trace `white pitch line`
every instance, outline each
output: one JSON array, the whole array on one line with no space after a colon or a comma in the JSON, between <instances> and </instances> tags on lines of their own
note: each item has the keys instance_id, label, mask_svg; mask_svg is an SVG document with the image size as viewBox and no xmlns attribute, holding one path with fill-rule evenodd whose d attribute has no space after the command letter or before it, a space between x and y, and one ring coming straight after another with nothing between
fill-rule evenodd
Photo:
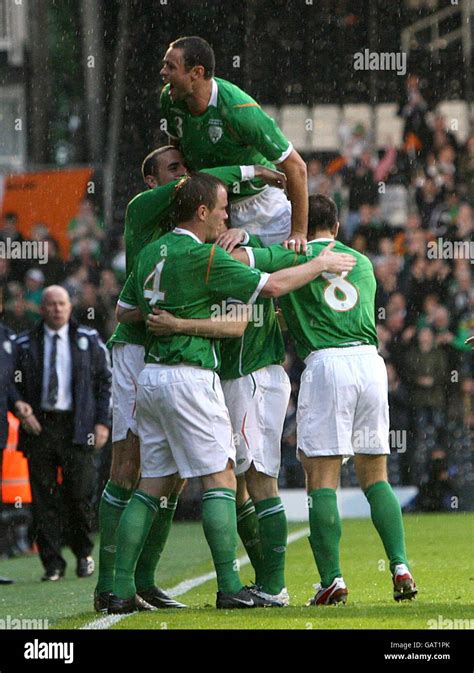
<instances>
[{"instance_id":1,"label":"white pitch line","mask_svg":"<svg viewBox=\"0 0 474 673\"><path fill-rule=\"evenodd\" d=\"M211 580L216 578L216 573L213 571L194 578L183 581L165 592L172 597L178 597L199 586ZM137 612L126 614L109 615L95 619L80 628L80 630L103 630L108 629L124 619L137 614ZM310 531L306 528L290 534L287 541L288 545L307 535ZM246 555L238 559L240 566L246 565L250 563L248 556Z\"/></svg>"}]
</instances>

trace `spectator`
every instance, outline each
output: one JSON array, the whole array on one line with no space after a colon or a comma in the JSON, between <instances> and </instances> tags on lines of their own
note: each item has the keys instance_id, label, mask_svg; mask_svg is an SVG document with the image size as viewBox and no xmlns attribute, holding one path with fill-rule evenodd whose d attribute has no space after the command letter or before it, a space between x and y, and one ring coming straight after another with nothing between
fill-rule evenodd
<instances>
[{"instance_id":1,"label":"spectator","mask_svg":"<svg viewBox=\"0 0 474 673\"><path fill-rule=\"evenodd\" d=\"M436 114L433 121L433 128L430 146L437 152L447 146L451 147L456 152L458 147L458 143L454 134L447 130L446 119L442 114Z\"/></svg>"},{"instance_id":2,"label":"spectator","mask_svg":"<svg viewBox=\"0 0 474 673\"><path fill-rule=\"evenodd\" d=\"M16 213L11 212L7 212L0 223L0 241L1 241L8 245L8 241L18 243L22 243L24 239L18 228L18 219ZM22 259L10 259L10 275L9 280L22 281L24 275L27 268L27 262Z\"/></svg>"},{"instance_id":3,"label":"spectator","mask_svg":"<svg viewBox=\"0 0 474 673\"><path fill-rule=\"evenodd\" d=\"M424 327L418 332L416 342L407 352L404 361L404 375L410 389L410 401L413 408L412 424L415 443L410 443L411 449L409 461L413 483L420 483L422 476L426 471L426 442L428 435L432 435L432 441L439 445L443 445L443 434L446 423L446 387L448 383L448 359L444 351L436 345L433 333L430 328Z\"/></svg>"},{"instance_id":4,"label":"spectator","mask_svg":"<svg viewBox=\"0 0 474 673\"><path fill-rule=\"evenodd\" d=\"M421 91L421 84L420 79L415 73L408 76L406 83L406 92L404 100L400 104L398 113L404 120L403 138L406 145L408 144L416 154L417 147L421 157L425 156L430 146L432 136L426 118L429 107Z\"/></svg>"},{"instance_id":5,"label":"spectator","mask_svg":"<svg viewBox=\"0 0 474 673\"><path fill-rule=\"evenodd\" d=\"M40 315L40 306L44 283L44 274L38 269L30 269L25 276L25 287L24 298L26 305L26 314L29 320L33 323L39 319Z\"/></svg>"},{"instance_id":6,"label":"spectator","mask_svg":"<svg viewBox=\"0 0 474 673\"><path fill-rule=\"evenodd\" d=\"M474 134L471 134L461 154L459 161L459 178L462 185L461 189L463 194L468 200L472 207L474 204Z\"/></svg>"},{"instance_id":7,"label":"spectator","mask_svg":"<svg viewBox=\"0 0 474 673\"><path fill-rule=\"evenodd\" d=\"M421 221L423 228L427 229L429 228L432 215L434 210L444 201L442 190L436 183L434 179L430 177L426 177L425 179L421 180L416 190L416 202L421 219Z\"/></svg>"},{"instance_id":8,"label":"spectator","mask_svg":"<svg viewBox=\"0 0 474 673\"><path fill-rule=\"evenodd\" d=\"M378 202L379 195L377 183L373 173L376 167L376 162L372 157L371 152L365 151L354 168L349 170L347 177L347 181L349 188L349 212L347 220L345 224L344 233L346 237L351 237L357 225L360 224L360 208L363 206L375 206Z\"/></svg>"},{"instance_id":9,"label":"spectator","mask_svg":"<svg viewBox=\"0 0 474 673\"><path fill-rule=\"evenodd\" d=\"M316 159L312 159L308 162L307 167L308 193L309 195L319 193L321 190L321 183L325 181L325 176L323 171L321 162Z\"/></svg>"},{"instance_id":10,"label":"spectator","mask_svg":"<svg viewBox=\"0 0 474 673\"><path fill-rule=\"evenodd\" d=\"M85 240L89 241L91 252L94 258L98 258L101 250L101 243L105 238L104 224L96 215L92 201L85 197L81 202L78 213L70 222L68 228L68 233L71 243L71 253L72 257L76 257L80 256L80 248L79 243Z\"/></svg>"},{"instance_id":11,"label":"spectator","mask_svg":"<svg viewBox=\"0 0 474 673\"><path fill-rule=\"evenodd\" d=\"M41 428L39 436L20 434L20 445L29 459L35 533L40 555L45 571L42 581L56 581L65 575L66 562L61 554L63 522L66 537L77 559L76 573L80 577L90 576L95 569L91 554L93 543L91 536L92 513L91 508L95 484L94 449L100 450L107 441L109 431L110 375L105 347L95 331L80 326L70 318L72 306L67 292L59 286L49 286L43 293L41 308L42 321L31 330L18 338L18 368L22 374L20 389L22 396L31 406ZM62 470L62 486L58 486L57 477L58 467Z\"/></svg>"},{"instance_id":12,"label":"spectator","mask_svg":"<svg viewBox=\"0 0 474 673\"><path fill-rule=\"evenodd\" d=\"M9 300L6 306L5 315L5 321L12 331L19 333L32 327L32 323L27 314L27 306L20 287L20 294Z\"/></svg>"},{"instance_id":13,"label":"spectator","mask_svg":"<svg viewBox=\"0 0 474 673\"><path fill-rule=\"evenodd\" d=\"M74 306L74 316L77 321L87 327L94 328L98 331L101 338L106 340L110 334L107 335L105 327L107 323L106 313L107 309L100 296L95 286L91 282L87 282L82 285Z\"/></svg>"}]
</instances>

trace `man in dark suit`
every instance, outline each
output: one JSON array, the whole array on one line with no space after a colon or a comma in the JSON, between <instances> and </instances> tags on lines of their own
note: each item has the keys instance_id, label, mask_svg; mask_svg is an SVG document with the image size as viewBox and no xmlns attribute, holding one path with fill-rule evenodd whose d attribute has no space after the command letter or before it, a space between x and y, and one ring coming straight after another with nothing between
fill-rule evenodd
<instances>
[{"instance_id":1,"label":"man in dark suit","mask_svg":"<svg viewBox=\"0 0 474 673\"><path fill-rule=\"evenodd\" d=\"M14 383L15 357L15 334L0 321L0 480L1 482L3 450L7 442L9 426L7 412L11 411L20 419L25 430L35 434L39 432L40 428L30 405L22 400L19 392ZM0 585L11 584L13 580L0 576Z\"/></svg>"},{"instance_id":2,"label":"man in dark suit","mask_svg":"<svg viewBox=\"0 0 474 673\"><path fill-rule=\"evenodd\" d=\"M57 581L64 576L66 563L61 554L62 533L61 528L61 514L66 516L66 539L77 559L76 573L80 577L87 577L94 572L94 562L91 556L93 542L91 538L92 506L95 479L94 450L99 450L106 444L109 432L111 374L109 370L107 352L96 330L81 326L71 319L71 303L67 291L63 287L53 285L44 290L41 307L42 322L17 338L17 367L21 372L21 381L18 385L25 400L29 402L41 427L39 436L20 432L20 445L29 460L33 505L33 520L40 556L45 569L43 580ZM58 486L58 467L62 473L62 485Z\"/></svg>"}]
</instances>

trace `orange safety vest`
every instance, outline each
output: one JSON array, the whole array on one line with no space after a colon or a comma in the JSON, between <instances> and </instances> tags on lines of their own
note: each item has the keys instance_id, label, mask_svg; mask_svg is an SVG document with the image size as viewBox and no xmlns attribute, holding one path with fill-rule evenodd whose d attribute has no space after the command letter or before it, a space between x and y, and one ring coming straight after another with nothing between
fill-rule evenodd
<instances>
[{"instance_id":1,"label":"orange safety vest","mask_svg":"<svg viewBox=\"0 0 474 673\"><path fill-rule=\"evenodd\" d=\"M10 412L8 412L9 431L8 435L7 444L3 453L3 460L1 488L1 500L3 503L14 504L18 503L27 504L32 502L31 490L29 479L28 461L21 452L16 450L18 445L19 431L20 421Z\"/></svg>"}]
</instances>

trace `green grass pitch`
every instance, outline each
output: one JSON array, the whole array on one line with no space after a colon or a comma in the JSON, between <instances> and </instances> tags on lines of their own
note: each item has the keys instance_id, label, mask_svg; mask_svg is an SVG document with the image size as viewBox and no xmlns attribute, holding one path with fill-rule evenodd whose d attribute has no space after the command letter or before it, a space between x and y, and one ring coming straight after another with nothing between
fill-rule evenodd
<instances>
[{"instance_id":1,"label":"green grass pitch","mask_svg":"<svg viewBox=\"0 0 474 673\"><path fill-rule=\"evenodd\" d=\"M440 620L472 620L469 625L474 626L474 570L472 564L474 541L474 513L411 515L405 517L409 558L419 589L418 599L396 604L392 597L390 573L381 544L369 520L344 520L341 550L342 571L350 593L347 606L327 607L304 607L305 601L315 593L312 586L318 579L308 541L305 536L289 545L287 557L287 585L291 598L291 606L283 609L224 611L215 611L215 580L208 581L182 595L180 599L191 607L187 610L165 610L128 616L110 627L116 629L420 629L439 628ZM80 628L98 618L91 608L91 598L96 578L76 579L74 559L67 553L69 564L66 579L55 584L39 582L42 570L38 557L26 557L0 563L0 573L17 579L15 585L0 587L0 618L48 619L50 629ZM176 523L172 529L168 545L158 570L157 581L164 588L170 588L185 580L194 578L212 570L210 555L199 523ZM251 581L251 565L244 565L240 572L245 583ZM303 529L304 523L290 525L291 533Z\"/></svg>"}]
</instances>

